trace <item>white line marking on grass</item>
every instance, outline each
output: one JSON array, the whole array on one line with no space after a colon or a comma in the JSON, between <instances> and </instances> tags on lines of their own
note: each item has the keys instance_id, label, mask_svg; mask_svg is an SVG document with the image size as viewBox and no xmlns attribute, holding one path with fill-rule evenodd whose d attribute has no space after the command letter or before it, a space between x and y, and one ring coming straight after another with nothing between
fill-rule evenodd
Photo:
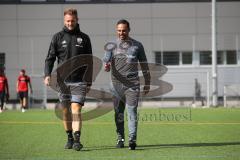
<instances>
[{"instance_id":1,"label":"white line marking on grass","mask_svg":"<svg viewBox=\"0 0 240 160\"><path fill-rule=\"evenodd\" d=\"M240 125L240 122L141 122L138 124L143 125ZM33 125L31 124L53 125L58 124L62 124L62 122L61 121L57 122L53 121L34 121L36 122L30 121L0 121L0 124L29 124ZM112 122L83 122L83 125L114 125L114 123Z\"/></svg>"},{"instance_id":2,"label":"white line marking on grass","mask_svg":"<svg viewBox=\"0 0 240 160\"><path fill-rule=\"evenodd\" d=\"M57 124L61 124L61 122L48 122L50 121L46 122L42 121L43 122L39 121L34 122L28 121L0 121L0 124L44 124L42 125L47 124L55 124L53 125Z\"/></svg>"},{"instance_id":3,"label":"white line marking on grass","mask_svg":"<svg viewBox=\"0 0 240 160\"><path fill-rule=\"evenodd\" d=\"M140 124L149 125L147 124L154 125L240 125L240 122L148 122L144 123L138 123Z\"/></svg>"}]
</instances>

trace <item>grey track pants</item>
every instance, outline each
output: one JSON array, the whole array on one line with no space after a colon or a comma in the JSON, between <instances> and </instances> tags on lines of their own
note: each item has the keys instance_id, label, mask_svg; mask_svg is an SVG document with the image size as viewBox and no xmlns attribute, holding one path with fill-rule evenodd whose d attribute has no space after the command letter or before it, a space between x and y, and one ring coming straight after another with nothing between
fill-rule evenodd
<instances>
[{"instance_id":1,"label":"grey track pants","mask_svg":"<svg viewBox=\"0 0 240 160\"><path fill-rule=\"evenodd\" d=\"M124 132L124 111L126 106L127 108L127 112L129 135L129 141L136 141L137 135L137 124L138 126L137 117L137 111L139 96L140 89L139 85L134 86L130 88L129 88L125 86L121 83L113 83L112 85L113 101L114 105L115 117L116 131L118 135L118 139L125 139Z\"/></svg>"}]
</instances>

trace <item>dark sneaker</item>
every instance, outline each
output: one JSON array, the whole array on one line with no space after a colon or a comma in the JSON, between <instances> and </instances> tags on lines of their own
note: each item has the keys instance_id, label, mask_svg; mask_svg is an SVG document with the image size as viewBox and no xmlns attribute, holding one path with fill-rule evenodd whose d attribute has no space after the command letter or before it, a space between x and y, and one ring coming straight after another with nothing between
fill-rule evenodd
<instances>
[{"instance_id":1,"label":"dark sneaker","mask_svg":"<svg viewBox=\"0 0 240 160\"><path fill-rule=\"evenodd\" d=\"M66 149L72 149L73 144L73 140L68 139L68 140L64 147Z\"/></svg>"},{"instance_id":2,"label":"dark sneaker","mask_svg":"<svg viewBox=\"0 0 240 160\"><path fill-rule=\"evenodd\" d=\"M129 141L129 149L131 150L135 150L136 146L137 146L135 141Z\"/></svg>"},{"instance_id":3,"label":"dark sneaker","mask_svg":"<svg viewBox=\"0 0 240 160\"><path fill-rule=\"evenodd\" d=\"M77 151L80 151L83 147L83 145L79 142L74 142L72 148Z\"/></svg>"},{"instance_id":4,"label":"dark sneaker","mask_svg":"<svg viewBox=\"0 0 240 160\"><path fill-rule=\"evenodd\" d=\"M117 143L116 148L124 148L124 139L120 139L122 140L118 140Z\"/></svg>"}]
</instances>

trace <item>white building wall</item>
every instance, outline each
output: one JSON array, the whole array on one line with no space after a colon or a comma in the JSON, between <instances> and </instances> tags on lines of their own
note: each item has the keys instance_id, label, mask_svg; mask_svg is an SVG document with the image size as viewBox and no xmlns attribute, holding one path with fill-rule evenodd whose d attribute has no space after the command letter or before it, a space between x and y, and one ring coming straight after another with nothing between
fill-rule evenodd
<instances>
[{"instance_id":1,"label":"white building wall","mask_svg":"<svg viewBox=\"0 0 240 160\"><path fill-rule=\"evenodd\" d=\"M103 56L103 47L106 42L115 38L115 25L118 19L124 18L130 21L131 27L131 36L142 42L144 46L149 61L154 63L154 51L190 51L211 50L211 3L143 3L137 4L79 4L67 5L62 4L16 5L0 5L0 52L6 52L6 71L9 81L12 98L16 98L15 93L15 84L18 73L21 68L25 68L30 75L43 75L43 70L44 62L52 35L61 30L63 23L63 12L64 8L71 7L77 8L81 30L90 36L92 43L94 55L100 58ZM240 41L235 40L237 36L240 37L240 2L223 2L217 4L218 26L217 30L218 34L218 50L236 50L240 45ZM227 83L239 82L240 76L236 73L239 69L239 64L229 68L221 66L219 70L219 92L222 96L222 86ZM189 97L192 89L187 84L182 86L175 82L179 80L170 75L168 81L173 83L175 89L180 88L164 96L177 97L184 96ZM210 71L211 67L202 67L198 65L193 65L187 67L179 66L169 67L169 73L174 72L186 71L193 72L204 70L204 72ZM98 87L108 88L109 80L109 75L101 71L95 84ZM190 91L184 92L180 92L182 87Z\"/></svg>"}]
</instances>

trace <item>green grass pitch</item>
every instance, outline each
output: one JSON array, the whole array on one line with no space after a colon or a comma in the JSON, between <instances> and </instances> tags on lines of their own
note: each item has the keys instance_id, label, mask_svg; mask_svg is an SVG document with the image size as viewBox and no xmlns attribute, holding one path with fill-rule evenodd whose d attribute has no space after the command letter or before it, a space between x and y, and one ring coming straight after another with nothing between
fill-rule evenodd
<instances>
[{"instance_id":1,"label":"green grass pitch","mask_svg":"<svg viewBox=\"0 0 240 160\"><path fill-rule=\"evenodd\" d=\"M199 109L180 108L164 109L163 108L147 109L139 108L138 148L134 151L128 150L128 146L120 150L115 148L116 141L115 128L113 120L113 111L95 119L83 122L83 127L81 140L84 146L83 150L78 152L73 150L64 150L63 147L66 141L66 136L61 121L55 115L54 111L48 110L30 110L25 113L18 111L7 111L0 114L0 159L5 160L78 160L131 160L135 159L140 160L156 160L160 159L165 160L200 160L204 159L209 160L215 159L222 160L240 160L240 109L236 108L221 108ZM125 122L125 128L127 132L127 125Z\"/></svg>"}]
</instances>

